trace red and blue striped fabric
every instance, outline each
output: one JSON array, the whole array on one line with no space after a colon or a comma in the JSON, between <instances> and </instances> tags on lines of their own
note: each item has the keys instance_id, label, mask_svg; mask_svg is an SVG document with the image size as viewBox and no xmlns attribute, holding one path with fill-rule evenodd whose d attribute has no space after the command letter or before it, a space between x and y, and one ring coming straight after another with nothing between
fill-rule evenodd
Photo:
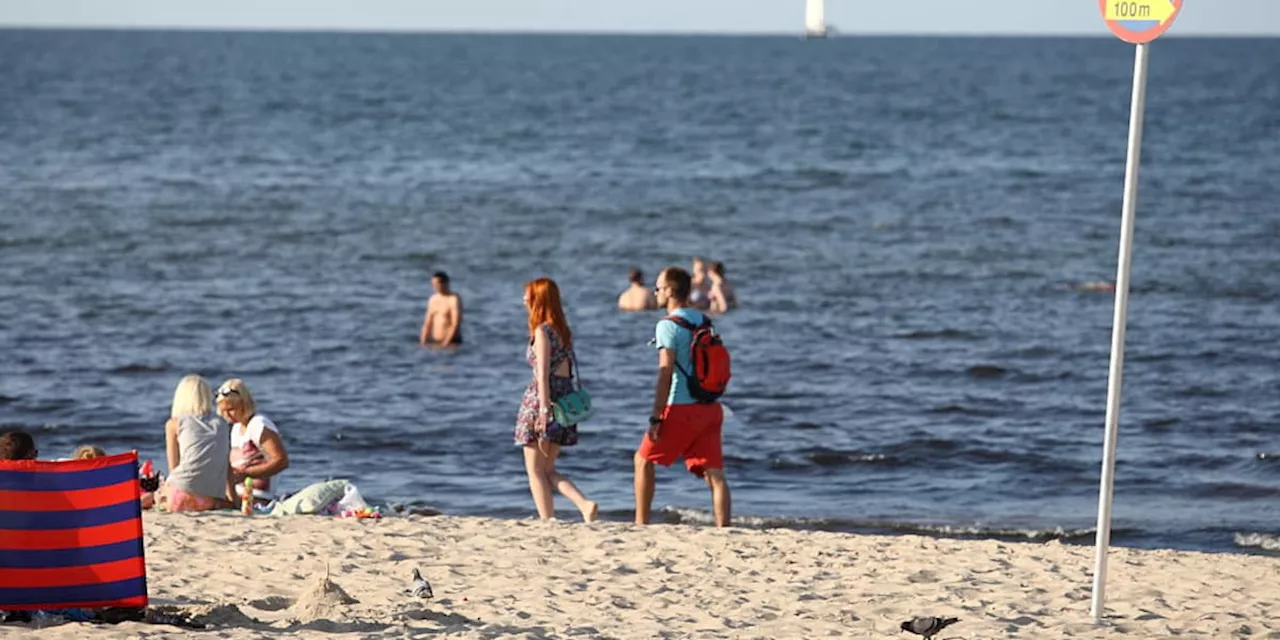
<instances>
[{"instance_id":1,"label":"red and blue striped fabric","mask_svg":"<svg viewBox=\"0 0 1280 640\"><path fill-rule=\"evenodd\" d=\"M56 462L34 461L0 461L0 610L125 607L146 607L147 595L137 455L133 452L93 459Z\"/></svg>"}]
</instances>

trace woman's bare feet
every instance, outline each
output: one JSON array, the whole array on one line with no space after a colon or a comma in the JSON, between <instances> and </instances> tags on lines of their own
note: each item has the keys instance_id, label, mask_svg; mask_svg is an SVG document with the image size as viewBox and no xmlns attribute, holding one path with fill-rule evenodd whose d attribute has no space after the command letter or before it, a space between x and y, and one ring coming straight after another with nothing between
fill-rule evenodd
<instances>
[{"instance_id":1,"label":"woman's bare feet","mask_svg":"<svg viewBox=\"0 0 1280 640\"><path fill-rule=\"evenodd\" d=\"M581 510L585 522L590 523L595 522L598 516L599 506L597 502L592 501L588 501L586 509Z\"/></svg>"}]
</instances>

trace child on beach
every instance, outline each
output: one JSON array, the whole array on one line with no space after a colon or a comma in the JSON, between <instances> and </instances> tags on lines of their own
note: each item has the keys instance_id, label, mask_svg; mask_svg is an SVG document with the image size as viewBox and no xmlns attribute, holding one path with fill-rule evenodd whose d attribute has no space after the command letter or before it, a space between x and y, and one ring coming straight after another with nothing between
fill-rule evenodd
<instances>
[{"instance_id":1,"label":"child on beach","mask_svg":"<svg viewBox=\"0 0 1280 640\"><path fill-rule=\"evenodd\" d=\"M90 445L82 445L75 450L71 459L75 460L88 459L92 459L107 456L106 452L102 449L98 447Z\"/></svg>"},{"instance_id":2,"label":"child on beach","mask_svg":"<svg viewBox=\"0 0 1280 640\"><path fill-rule=\"evenodd\" d=\"M23 431L13 431L0 434L0 460L34 460L38 455L38 450L31 435Z\"/></svg>"}]
</instances>

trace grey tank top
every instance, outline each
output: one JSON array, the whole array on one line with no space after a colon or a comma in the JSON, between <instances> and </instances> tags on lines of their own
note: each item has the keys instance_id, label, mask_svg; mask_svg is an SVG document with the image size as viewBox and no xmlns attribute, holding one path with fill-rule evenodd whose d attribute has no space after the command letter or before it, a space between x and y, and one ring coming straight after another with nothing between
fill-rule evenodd
<instances>
[{"instance_id":1,"label":"grey tank top","mask_svg":"<svg viewBox=\"0 0 1280 640\"><path fill-rule=\"evenodd\" d=\"M197 417L188 415L179 418L178 434L179 462L177 468L170 470L168 481L187 492L208 497L225 498L230 449L230 427L218 416Z\"/></svg>"}]
</instances>

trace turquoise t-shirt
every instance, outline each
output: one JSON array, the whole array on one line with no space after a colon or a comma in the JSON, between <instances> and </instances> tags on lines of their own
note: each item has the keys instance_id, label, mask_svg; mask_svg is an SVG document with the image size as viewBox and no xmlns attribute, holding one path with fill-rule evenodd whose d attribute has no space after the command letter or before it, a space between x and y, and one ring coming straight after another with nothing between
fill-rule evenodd
<instances>
[{"instance_id":1,"label":"turquoise t-shirt","mask_svg":"<svg viewBox=\"0 0 1280 640\"><path fill-rule=\"evenodd\" d=\"M680 370L693 371L690 347L692 332L669 320L658 321L655 332L657 349L672 349L675 353L677 366L673 373L673 379L668 400L668 405L684 405L697 403L689 392L685 376ZM704 320L703 314L695 309L685 307L678 309L670 315L679 316L694 326L700 325Z\"/></svg>"}]
</instances>

